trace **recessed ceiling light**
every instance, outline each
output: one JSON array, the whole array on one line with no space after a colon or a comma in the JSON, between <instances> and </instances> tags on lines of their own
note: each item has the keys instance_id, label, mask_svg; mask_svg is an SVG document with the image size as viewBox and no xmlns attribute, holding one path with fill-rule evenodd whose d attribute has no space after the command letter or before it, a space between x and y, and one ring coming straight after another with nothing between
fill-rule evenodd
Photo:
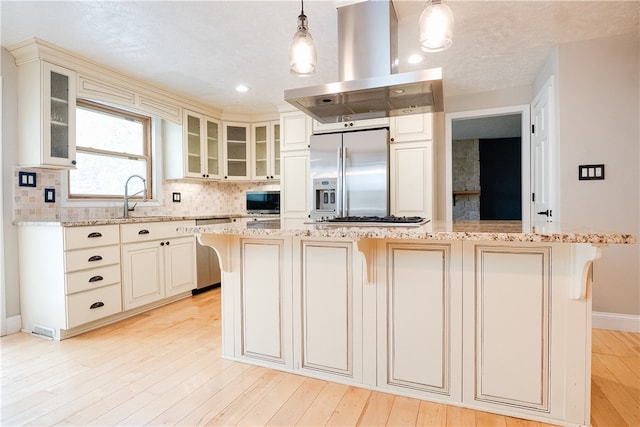
<instances>
[{"instance_id":1,"label":"recessed ceiling light","mask_svg":"<svg viewBox=\"0 0 640 427\"><path fill-rule=\"evenodd\" d=\"M423 56L418 54L413 54L408 58L408 62L411 64L416 64L422 62L423 58Z\"/></svg>"},{"instance_id":2,"label":"recessed ceiling light","mask_svg":"<svg viewBox=\"0 0 640 427\"><path fill-rule=\"evenodd\" d=\"M236 91L241 92L247 92L249 89L250 88L245 85L240 84L236 86Z\"/></svg>"}]
</instances>

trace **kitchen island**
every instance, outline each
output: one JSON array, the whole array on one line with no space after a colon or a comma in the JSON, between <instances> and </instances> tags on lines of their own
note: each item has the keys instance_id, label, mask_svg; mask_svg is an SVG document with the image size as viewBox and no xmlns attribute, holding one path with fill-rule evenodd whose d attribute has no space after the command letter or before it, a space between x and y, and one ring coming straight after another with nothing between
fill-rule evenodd
<instances>
[{"instance_id":1,"label":"kitchen island","mask_svg":"<svg viewBox=\"0 0 640 427\"><path fill-rule=\"evenodd\" d=\"M217 250L222 270L223 354L225 358L386 392L561 425L590 425L591 333L591 267L604 245L636 243L634 236L566 228L550 223L528 226L518 222L429 223L416 227L345 227L287 222L238 220L233 223L199 227L181 227L179 231L195 234L201 242Z\"/></svg>"}]
</instances>

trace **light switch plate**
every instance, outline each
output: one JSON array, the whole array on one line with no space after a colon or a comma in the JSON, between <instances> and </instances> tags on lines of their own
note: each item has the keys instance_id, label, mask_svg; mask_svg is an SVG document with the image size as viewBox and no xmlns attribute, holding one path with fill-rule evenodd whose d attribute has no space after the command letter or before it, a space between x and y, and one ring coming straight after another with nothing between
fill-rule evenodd
<instances>
[{"instance_id":1,"label":"light switch plate","mask_svg":"<svg viewBox=\"0 0 640 427\"><path fill-rule=\"evenodd\" d=\"M177 192L174 192L173 195L173 202L181 202L181 193Z\"/></svg>"},{"instance_id":2,"label":"light switch plate","mask_svg":"<svg viewBox=\"0 0 640 427\"><path fill-rule=\"evenodd\" d=\"M36 173L34 172L19 172L19 186L34 187L36 187Z\"/></svg>"},{"instance_id":3,"label":"light switch plate","mask_svg":"<svg viewBox=\"0 0 640 427\"><path fill-rule=\"evenodd\" d=\"M605 180L605 164L596 164L594 165L579 165L579 180Z\"/></svg>"}]
</instances>

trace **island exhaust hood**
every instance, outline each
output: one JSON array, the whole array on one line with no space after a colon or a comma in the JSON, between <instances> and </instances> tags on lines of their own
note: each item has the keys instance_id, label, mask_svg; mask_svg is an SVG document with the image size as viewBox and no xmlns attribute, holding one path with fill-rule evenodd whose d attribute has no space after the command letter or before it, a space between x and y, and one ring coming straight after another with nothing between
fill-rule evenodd
<instances>
[{"instance_id":1,"label":"island exhaust hood","mask_svg":"<svg viewBox=\"0 0 640 427\"><path fill-rule=\"evenodd\" d=\"M338 8L339 82L309 87L285 90L284 97L287 102L322 123L329 123L443 111L442 76L441 68L428 69L396 74L397 64L397 19L394 8L390 1L368 0Z\"/></svg>"}]
</instances>

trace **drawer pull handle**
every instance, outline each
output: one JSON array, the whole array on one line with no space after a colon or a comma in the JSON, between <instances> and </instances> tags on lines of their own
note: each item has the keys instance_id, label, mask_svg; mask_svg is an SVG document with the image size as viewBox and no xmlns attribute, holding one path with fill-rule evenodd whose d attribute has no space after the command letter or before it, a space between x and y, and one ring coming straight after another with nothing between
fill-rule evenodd
<instances>
[{"instance_id":1,"label":"drawer pull handle","mask_svg":"<svg viewBox=\"0 0 640 427\"><path fill-rule=\"evenodd\" d=\"M99 232L93 232L87 235L88 238L97 238L102 237L102 234Z\"/></svg>"},{"instance_id":2,"label":"drawer pull handle","mask_svg":"<svg viewBox=\"0 0 640 427\"><path fill-rule=\"evenodd\" d=\"M101 261L103 259L102 256L98 255L94 255L89 258L88 261L89 262Z\"/></svg>"},{"instance_id":3,"label":"drawer pull handle","mask_svg":"<svg viewBox=\"0 0 640 427\"><path fill-rule=\"evenodd\" d=\"M99 308L104 306L104 303L99 301L100 302L96 302L92 304L91 303L90 309L94 309Z\"/></svg>"},{"instance_id":4,"label":"drawer pull handle","mask_svg":"<svg viewBox=\"0 0 640 427\"><path fill-rule=\"evenodd\" d=\"M139 235L145 235L150 234L149 230L143 229L138 232Z\"/></svg>"},{"instance_id":5,"label":"drawer pull handle","mask_svg":"<svg viewBox=\"0 0 640 427\"><path fill-rule=\"evenodd\" d=\"M89 279L90 284L91 283L104 280L103 277L98 275L99 276L94 276Z\"/></svg>"}]
</instances>

